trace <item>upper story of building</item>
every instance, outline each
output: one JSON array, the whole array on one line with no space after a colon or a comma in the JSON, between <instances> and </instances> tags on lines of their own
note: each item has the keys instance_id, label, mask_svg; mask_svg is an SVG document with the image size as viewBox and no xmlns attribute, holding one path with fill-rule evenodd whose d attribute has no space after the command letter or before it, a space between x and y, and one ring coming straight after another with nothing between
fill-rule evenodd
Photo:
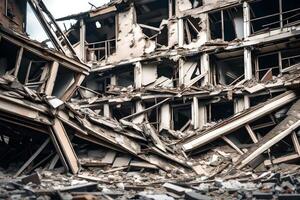
<instances>
[{"instance_id":1,"label":"upper story of building","mask_svg":"<svg viewBox=\"0 0 300 200\"><path fill-rule=\"evenodd\" d=\"M110 65L126 64L131 61L136 62L136 61L155 57L170 55L186 54L204 51L211 51L222 46L228 49L240 48L285 37L289 37L299 30L298 24L300 17L297 13L300 9L300 5L297 1L287 0L249 0L247 1L233 0L133 0L129 1L121 0L112 1L108 4L94 10L87 12L65 17L58 20L77 19L77 23L68 31L68 37L77 51L85 61L93 65L94 68L106 67Z\"/></svg>"}]
</instances>

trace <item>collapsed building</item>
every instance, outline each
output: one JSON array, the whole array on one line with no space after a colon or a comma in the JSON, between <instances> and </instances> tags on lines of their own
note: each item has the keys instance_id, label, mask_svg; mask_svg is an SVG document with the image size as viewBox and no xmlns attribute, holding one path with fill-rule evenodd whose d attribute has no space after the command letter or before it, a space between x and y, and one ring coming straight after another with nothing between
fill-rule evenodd
<instances>
[{"instance_id":1,"label":"collapsed building","mask_svg":"<svg viewBox=\"0 0 300 200\"><path fill-rule=\"evenodd\" d=\"M229 0L225 1L217 0L116 0L98 8L57 19L52 16L42 1L27 0L52 43L53 49L31 40L25 35L27 2L22 3L6 0L1 3L3 15L0 19L0 56L1 70L0 115L1 135L3 168L16 169L14 177L31 173L35 170L55 170L61 166L78 178L96 182L118 184L124 179L106 180L106 174L120 172L125 176L127 170L149 170L156 179L160 179L168 192L175 193L171 198L202 199L197 192L205 193L201 184L211 183L217 177L227 180L235 180L242 177L256 182L273 180L275 172L280 171L280 164L285 163L282 168L284 175L296 174L300 156L299 133L299 103L298 99L300 49L299 2L284 0ZM287 198L286 193L292 197L298 197L297 188L286 192L287 182L279 191L272 193L250 193L255 198ZM148 177L147 184L132 185L134 180L126 180L125 190L137 190L153 187L154 181ZM57 21L76 20L70 29L61 31ZM103 168L102 174L86 173L88 168ZM151 199L167 198L143 193L138 195ZM77 190L75 187L58 189L65 192ZM167 179L162 179L158 170L165 171ZM43 190L40 194L51 194L53 190ZM95 194L108 199L107 193ZM234 191L242 190L241 186Z\"/></svg>"}]
</instances>

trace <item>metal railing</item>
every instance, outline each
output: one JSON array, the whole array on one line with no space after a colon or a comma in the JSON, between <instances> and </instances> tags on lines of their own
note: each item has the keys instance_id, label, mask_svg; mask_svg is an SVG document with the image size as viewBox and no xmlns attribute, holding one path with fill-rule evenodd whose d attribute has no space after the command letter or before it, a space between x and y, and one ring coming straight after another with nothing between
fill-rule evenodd
<instances>
[{"instance_id":1,"label":"metal railing","mask_svg":"<svg viewBox=\"0 0 300 200\"><path fill-rule=\"evenodd\" d=\"M116 39L113 39L109 40L97 42L89 43L87 45L88 53L90 56L90 61L100 61L105 60L116 51Z\"/></svg>"},{"instance_id":2,"label":"metal railing","mask_svg":"<svg viewBox=\"0 0 300 200\"><path fill-rule=\"evenodd\" d=\"M282 28L296 24L300 24L300 20L296 20L295 22L295 18L300 16L300 12L299 14L300 8L295 8L297 9L294 9L282 12L272 14L260 17L254 18L253 17L250 21L252 26L252 32L255 33L261 31L265 29L269 29L270 27L275 25L278 24L278 27ZM257 31L253 30L253 23L262 21L271 18L278 17L278 21L276 21L269 23L261 25L262 29L258 30ZM291 16L285 17L284 16L288 14L292 14Z\"/></svg>"}]
</instances>

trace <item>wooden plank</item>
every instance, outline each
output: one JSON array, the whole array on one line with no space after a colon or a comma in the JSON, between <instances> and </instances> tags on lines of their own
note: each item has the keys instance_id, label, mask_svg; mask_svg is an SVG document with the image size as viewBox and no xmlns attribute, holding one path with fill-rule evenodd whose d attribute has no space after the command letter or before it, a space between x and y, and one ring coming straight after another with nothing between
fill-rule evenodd
<instances>
[{"instance_id":1,"label":"wooden plank","mask_svg":"<svg viewBox=\"0 0 300 200\"><path fill-rule=\"evenodd\" d=\"M14 75L16 77L18 76L19 68L20 70L20 65L22 60L24 48L22 47L20 47L17 54L15 66Z\"/></svg>"},{"instance_id":2,"label":"wooden plank","mask_svg":"<svg viewBox=\"0 0 300 200\"><path fill-rule=\"evenodd\" d=\"M14 177L18 177L32 162L45 148L49 143L50 142L50 138L47 138L44 142L31 157L27 160L17 172L14 176Z\"/></svg>"},{"instance_id":3,"label":"wooden plank","mask_svg":"<svg viewBox=\"0 0 300 200\"><path fill-rule=\"evenodd\" d=\"M230 133L235 130L242 127L246 124L248 124L253 121L268 114L285 105L291 102L297 98L297 96L293 91L288 91L264 103L258 105L242 112L238 115L230 118L218 124L195 138L191 139L186 142L182 146L184 151L190 151L194 149L202 146L222 136Z\"/></svg>"},{"instance_id":4,"label":"wooden plank","mask_svg":"<svg viewBox=\"0 0 300 200\"><path fill-rule=\"evenodd\" d=\"M105 156L102 160L101 162L105 164L111 164L109 165L113 164L114 161L116 156L116 151L108 151Z\"/></svg>"},{"instance_id":5,"label":"wooden plank","mask_svg":"<svg viewBox=\"0 0 300 200\"><path fill-rule=\"evenodd\" d=\"M51 161L48 169L51 170L52 170L56 167L55 166L57 163L59 159L59 155L57 154L56 154Z\"/></svg>"},{"instance_id":6,"label":"wooden plank","mask_svg":"<svg viewBox=\"0 0 300 200\"><path fill-rule=\"evenodd\" d=\"M117 157L114 162L112 167L115 168L123 167L128 166L132 158L127 156L122 156L124 157Z\"/></svg>"},{"instance_id":7,"label":"wooden plank","mask_svg":"<svg viewBox=\"0 0 300 200\"><path fill-rule=\"evenodd\" d=\"M151 164L147 162L141 161L131 161L130 163L130 167L136 168L140 168L153 169L158 169L158 167L155 167L157 166Z\"/></svg>"},{"instance_id":8,"label":"wooden plank","mask_svg":"<svg viewBox=\"0 0 300 200\"><path fill-rule=\"evenodd\" d=\"M261 81L264 82L272 80L273 77L272 72L272 68L270 68L265 74L262 78Z\"/></svg>"},{"instance_id":9,"label":"wooden plank","mask_svg":"<svg viewBox=\"0 0 300 200\"><path fill-rule=\"evenodd\" d=\"M54 61L51 66L50 68L49 77L47 81L44 93L47 95L51 96L53 91L54 86L57 75L58 70L59 66L59 63L55 61Z\"/></svg>"},{"instance_id":10,"label":"wooden plank","mask_svg":"<svg viewBox=\"0 0 300 200\"><path fill-rule=\"evenodd\" d=\"M274 164L278 164L290 161L295 160L300 158L300 155L297 153L295 154L290 155L277 158L273 159L272 162L270 161L272 160L266 160L264 161L264 165L268 166L272 165L272 163Z\"/></svg>"},{"instance_id":11,"label":"wooden plank","mask_svg":"<svg viewBox=\"0 0 300 200\"><path fill-rule=\"evenodd\" d=\"M258 140L255 133L253 131L249 125L250 124L246 124L245 127L251 138L254 143L257 143L258 141Z\"/></svg>"},{"instance_id":12,"label":"wooden plank","mask_svg":"<svg viewBox=\"0 0 300 200\"><path fill-rule=\"evenodd\" d=\"M296 133L295 130L292 134L292 138L293 144L297 153L298 153L299 156L300 154L300 146L298 138Z\"/></svg>"},{"instance_id":13,"label":"wooden plank","mask_svg":"<svg viewBox=\"0 0 300 200\"><path fill-rule=\"evenodd\" d=\"M53 121L53 127L52 125L53 132L55 136L56 137L63 154L69 166L72 173L75 174L79 172L79 168L80 168L78 159L75 153L71 143L65 130L63 125L61 121L56 118Z\"/></svg>"},{"instance_id":14,"label":"wooden plank","mask_svg":"<svg viewBox=\"0 0 300 200\"><path fill-rule=\"evenodd\" d=\"M241 149L236 146L231 140L224 136L221 138L229 145L236 150L239 154L243 155L244 153Z\"/></svg>"},{"instance_id":15,"label":"wooden plank","mask_svg":"<svg viewBox=\"0 0 300 200\"><path fill-rule=\"evenodd\" d=\"M242 160L240 165L236 168L240 169L242 168L254 159L260 154L261 154L272 146L277 143L285 137L290 134L297 128L300 126L300 120L299 120L272 138L265 142L257 148L252 152L247 155L247 157Z\"/></svg>"}]
</instances>

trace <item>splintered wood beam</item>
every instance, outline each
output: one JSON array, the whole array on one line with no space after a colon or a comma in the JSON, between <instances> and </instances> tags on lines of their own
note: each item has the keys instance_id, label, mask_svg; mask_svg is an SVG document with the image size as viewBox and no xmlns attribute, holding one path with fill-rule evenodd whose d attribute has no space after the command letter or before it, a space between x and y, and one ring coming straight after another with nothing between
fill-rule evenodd
<instances>
[{"instance_id":1,"label":"splintered wood beam","mask_svg":"<svg viewBox=\"0 0 300 200\"><path fill-rule=\"evenodd\" d=\"M79 162L72 145L66 132L64 127L62 123L58 118L54 119L52 127L53 133L55 137L57 140L59 146L62 151L62 153L70 169L73 174L77 174L79 172L79 168L80 168Z\"/></svg>"},{"instance_id":2,"label":"splintered wood beam","mask_svg":"<svg viewBox=\"0 0 300 200\"><path fill-rule=\"evenodd\" d=\"M240 169L244 167L245 166L259 155L261 154L277 143L290 134L297 128L300 126L300 120L298 120L283 131L282 131L278 134L272 138L265 142L259 146L252 152L251 152L241 161L239 167L238 165L237 169Z\"/></svg>"},{"instance_id":3,"label":"splintered wood beam","mask_svg":"<svg viewBox=\"0 0 300 200\"><path fill-rule=\"evenodd\" d=\"M196 136L192 139L188 139L182 146L185 152L191 151L204 145L217 139L238 129L262 117L267 115L272 112L289 103L296 99L297 97L296 93L292 91L288 91L267 101L242 112L238 115L232 117L218 124L211 128Z\"/></svg>"},{"instance_id":4,"label":"splintered wood beam","mask_svg":"<svg viewBox=\"0 0 300 200\"><path fill-rule=\"evenodd\" d=\"M221 138L229 145L234 149L240 154L243 155L244 153L241 149L236 146L231 140L224 136Z\"/></svg>"},{"instance_id":5,"label":"splintered wood beam","mask_svg":"<svg viewBox=\"0 0 300 200\"><path fill-rule=\"evenodd\" d=\"M54 86L58 71L59 65L59 63L55 61L54 61L50 67L49 77L47 81L44 93L47 95L51 96L51 95L53 91Z\"/></svg>"},{"instance_id":6,"label":"splintered wood beam","mask_svg":"<svg viewBox=\"0 0 300 200\"><path fill-rule=\"evenodd\" d=\"M277 158L273 159L272 161L270 160L265 160L264 163L265 166L269 166L273 164L276 165L274 164L278 164L286 162L295 160L300 158L300 156L297 152L296 154L292 154L290 155Z\"/></svg>"},{"instance_id":7,"label":"splintered wood beam","mask_svg":"<svg viewBox=\"0 0 300 200\"><path fill-rule=\"evenodd\" d=\"M167 98L163 100L154 105L147 108L141 111L125 117L120 120L124 120L132 118L140 115L146 112L150 111L155 108L161 105L170 100L170 98Z\"/></svg>"},{"instance_id":8,"label":"splintered wood beam","mask_svg":"<svg viewBox=\"0 0 300 200\"><path fill-rule=\"evenodd\" d=\"M57 154L56 154L51 161L49 167L48 168L49 170L53 170L55 167L55 166L57 163L59 159L59 155Z\"/></svg>"},{"instance_id":9,"label":"splintered wood beam","mask_svg":"<svg viewBox=\"0 0 300 200\"><path fill-rule=\"evenodd\" d=\"M33 161L45 148L49 143L50 142L50 138L47 138L44 142L31 157L26 161L14 176L14 177L18 177Z\"/></svg>"},{"instance_id":10,"label":"splintered wood beam","mask_svg":"<svg viewBox=\"0 0 300 200\"><path fill-rule=\"evenodd\" d=\"M187 38L189 44L190 43L191 43L192 40L190 31L187 21L184 22Z\"/></svg>"},{"instance_id":11,"label":"splintered wood beam","mask_svg":"<svg viewBox=\"0 0 300 200\"><path fill-rule=\"evenodd\" d=\"M254 143L257 143L258 141L258 140L255 133L253 131L249 125L250 124L246 124L245 127L251 138Z\"/></svg>"},{"instance_id":12,"label":"splintered wood beam","mask_svg":"<svg viewBox=\"0 0 300 200\"><path fill-rule=\"evenodd\" d=\"M296 151L300 157L300 146L298 138L296 133L295 130L292 134L292 141Z\"/></svg>"},{"instance_id":13,"label":"splintered wood beam","mask_svg":"<svg viewBox=\"0 0 300 200\"><path fill-rule=\"evenodd\" d=\"M61 98L62 101L68 101L72 96L81 84L85 78L85 75L83 74L77 74L75 78L75 80L73 84L66 90L64 94Z\"/></svg>"},{"instance_id":14,"label":"splintered wood beam","mask_svg":"<svg viewBox=\"0 0 300 200\"><path fill-rule=\"evenodd\" d=\"M24 48L22 47L20 47L17 54L16 59L16 61L14 71L14 76L17 77L20 67L21 62L22 60Z\"/></svg>"}]
</instances>

